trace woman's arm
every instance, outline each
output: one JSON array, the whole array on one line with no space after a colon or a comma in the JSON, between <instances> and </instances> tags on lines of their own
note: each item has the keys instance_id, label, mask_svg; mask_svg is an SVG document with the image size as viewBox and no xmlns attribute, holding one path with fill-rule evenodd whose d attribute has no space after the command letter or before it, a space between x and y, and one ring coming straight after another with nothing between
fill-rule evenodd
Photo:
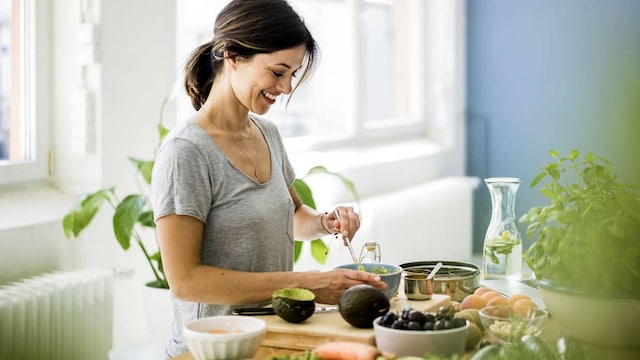
<instances>
[{"instance_id":1,"label":"woman's arm","mask_svg":"<svg viewBox=\"0 0 640 360\"><path fill-rule=\"evenodd\" d=\"M157 229L164 268L171 291L178 298L190 301L214 304L246 304L269 300L274 290L287 287L302 287L314 291L319 303L336 304L343 291L356 284L367 283L383 290L386 286L378 275L359 271L342 269L325 272L247 272L235 271L203 264L200 260L201 245L204 228L204 224L194 217L174 214L157 219Z\"/></svg>"},{"instance_id":2,"label":"woman's arm","mask_svg":"<svg viewBox=\"0 0 640 360\"><path fill-rule=\"evenodd\" d=\"M291 197L295 204L296 208L294 219L294 234L296 239L301 240L312 240L330 234L335 234L340 233L346 239L352 240L360 226L360 222L359 215L354 211L353 207L347 206L340 206L331 212L319 212L306 205L303 204L293 186L289 190Z\"/></svg>"}]
</instances>

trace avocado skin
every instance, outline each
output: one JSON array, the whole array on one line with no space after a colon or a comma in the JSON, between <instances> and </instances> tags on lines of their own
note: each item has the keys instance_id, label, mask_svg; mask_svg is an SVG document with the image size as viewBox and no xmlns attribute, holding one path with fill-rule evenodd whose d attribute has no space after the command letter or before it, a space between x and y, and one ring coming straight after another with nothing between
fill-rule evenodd
<instances>
[{"instance_id":1,"label":"avocado skin","mask_svg":"<svg viewBox=\"0 0 640 360\"><path fill-rule=\"evenodd\" d=\"M313 315L316 306L314 300L299 300L288 297L274 295L272 299L272 303L275 313L284 320L293 323L299 323L304 321Z\"/></svg>"},{"instance_id":2,"label":"avocado skin","mask_svg":"<svg viewBox=\"0 0 640 360\"><path fill-rule=\"evenodd\" d=\"M339 311L343 319L351 325L357 328L372 328L374 319L386 313L390 308L390 303L383 292L370 285L364 284L359 284L351 287L343 292L339 301Z\"/></svg>"}]
</instances>

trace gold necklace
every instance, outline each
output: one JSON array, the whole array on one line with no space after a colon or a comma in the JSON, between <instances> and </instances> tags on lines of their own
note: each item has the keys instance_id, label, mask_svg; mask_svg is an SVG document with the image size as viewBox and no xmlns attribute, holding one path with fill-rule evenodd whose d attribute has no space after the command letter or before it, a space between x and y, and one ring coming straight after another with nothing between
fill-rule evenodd
<instances>
[{"instance_id":1,"label":"gold necklace","mask_svg":"<svg viewBox=\"0 0 640 360\"><path fill-rule=\"evenodd\" d=\"M255 135L250 122L249 124L249 130L251 135L250 138L253 138L254 142L255 163L251 161L250 157L246 154L241 145L237 147L249 162L254 169L254 174L253 174L257 181L258 180L259 180L258 159L257 137Z\"/></svg>"},{"instance_id":2,"label":"gold necklace","mask_svg":"<svg viewBox=\"0 0 640 360\"><path fill-rule=\"evenodd\" d=\"M239 145L235 141L234 143L243 156L245 157L254 170L253 174L255 179L259 181L258 156L258 149L257 138L254 132L251 119L247 121L249 121L248 127L251 137L247 138L239 134L234 134L221 128L211 121L209 121L212 125L222 131L230 134L234 138L235 136L239 137L243 139L249 139L253 138L254 144L255 163L253 162L243 149L243 147Z\"/></svg>"}]
</instances>

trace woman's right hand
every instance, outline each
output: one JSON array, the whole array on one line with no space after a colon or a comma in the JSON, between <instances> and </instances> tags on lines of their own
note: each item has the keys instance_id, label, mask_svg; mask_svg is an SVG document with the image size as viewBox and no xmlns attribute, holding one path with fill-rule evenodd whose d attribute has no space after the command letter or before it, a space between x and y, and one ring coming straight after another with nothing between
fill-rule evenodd
<instances>
[{"instance_id":1,"label":"woman's right hand","mask_svg":"<svg viewBox=\"0 0 640 360\"><path fill-rule=\"evenodd\" d=\"M324 272L316 272L310 273L315 277L311 280L314 285L311 289L316 295L316 302L330 305L337 304L343 292L347 289L355 285L362 284L368 284L380 290L387 289L387 284L381 280L379 275L362 271L346 269L335 269Z\"/></svg>"}]
</instances>

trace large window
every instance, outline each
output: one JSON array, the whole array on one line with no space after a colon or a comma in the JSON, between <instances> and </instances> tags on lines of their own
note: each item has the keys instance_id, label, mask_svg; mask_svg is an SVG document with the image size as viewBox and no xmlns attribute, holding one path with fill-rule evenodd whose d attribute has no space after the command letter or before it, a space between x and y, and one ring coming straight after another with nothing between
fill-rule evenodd
<instances>
[{"instance_id":1,"label":"large window","mask_svg":"<svg viewBox=\"0 0 640 360\"><path fill-rule=\"evenodd\" d=\"M362 143L371 141L390 140L425 134L425 78L424 71L425 13L424 0L289 0L304 19L318 43L321 51L319 64L312 78L297 90L286 108L287 98L281 98L266 116L278 123L281 132L291 149L306 149L322 146ZM191 0L181 2L185 7L178 23L180 53L184 56L198 44L211 39L211 31L215 15L227 1L204 2ZM184 117L189 105L178 114Z\"/></svg>"},{"instance_id":2,"label":"large window","mask_svg":"<svg viewBox=\"0 0 640 360\"><path fill-rule=\"evenodd\" d=\"M40 74L46 74L46 65L49 58L45 56L46 42L40 36L46 27L44 23L37 24L36 19L43 21L37 14L35 5L42 6L45 2L37 2L33 0L0 0L0 185L5 184L46 178L47 165L46 156L47 147L46 130L46 122L42 120L47 115L45 94L48 84L40 79ZM39 14L45 13L45 9L38 9ZM40 89L36 84L41 84Z\"/></svg>"},{"instance_id":3,"label":"large window","mask_svg":"<svg viewBox=\"0 0 640 360\"><path fill-rule=\"evenodd\" d=\"M268 116L279 122L283 135L291 140L297 138L296 145L315 145L341 144L347 142L398 138L422 132L424 119L423 105L424 85L423 65L424 21L423 0L365 0L361 1L347 0L340 1L298 0L291 2L304 18L319 44L321 52L321 61L313 78L299 89L285 110L286 97L269 111Z\"/></svg>"}]
</instances>

